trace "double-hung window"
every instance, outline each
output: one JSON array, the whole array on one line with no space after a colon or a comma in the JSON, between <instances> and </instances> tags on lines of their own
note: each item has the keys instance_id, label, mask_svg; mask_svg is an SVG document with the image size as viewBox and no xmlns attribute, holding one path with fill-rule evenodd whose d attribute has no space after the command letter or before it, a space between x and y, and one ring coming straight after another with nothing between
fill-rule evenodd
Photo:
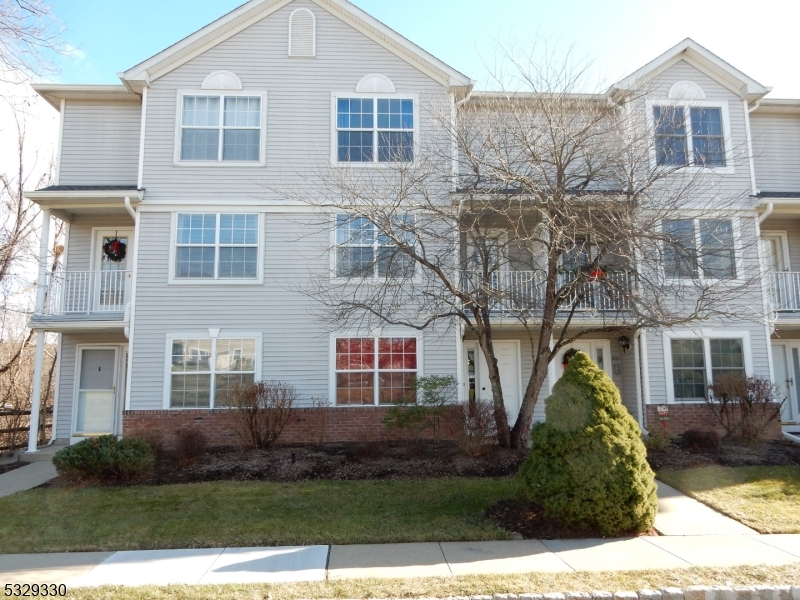
<instances>
[{"instance_id":1,"label":"double-hung window","mask_svg":"<svg viewBox=\"0 0 800 600\"><path fill-rule=\"evenodd\" d=\"M416 403L414 382L417 375L418 365L418 342L416 337L373 337L368 338L335 338L335 370L336 404L341 406L354 405L383 405L397 403Z\"/></svg>"},{"instance_id":2,"label":"double-hung window","mask_svg":"<svg viewBox=\"0 0 800 600\"><path fill-rule=\"evenodd\" d=\"M339 163L383 163L412 162L414 158L415 105L414 99L388 98L352 98L338 97L336 101L336 158Z\"/></svg>"},{"instance_id":3,"label":"double-hung window","mask_svg":"<svg viewBox=\"0 0 800 600\"><path fill-rule=\"evenodd\" d=\"M263 123L262 115L263 105L262 96L224 95L182 95L181 104L179 161L231 162L261 162L263 153L262 143Z\"/></svg>"},{"instance_id":4,"label":"double-hung window","mask_svg":"<svg viewBox=\"0 0 800 600\"><path fill-rule=\"evenodd\" d=\"M706 397L707 386L719 381L720 376L728 374L746 375L745 366L744 338L716 338L704 338L670 339L673 396L676 401L700 401Z\"/></svg>"},{"instance_id":5,"label":"double-hung window","mask_svg":"<svg viewBox=\"0 0 800 600\"><path fill-rule=\"evenodd\" d=\"M212 408L225 405L225 394L237 384L243 385L255 382L256 368L256 338L220 339L194 339L184 338L171 340L169 392L169 407L174 408Z\"/></svg>"},{"instance_id":6,"label":"double-hung window","mask_svg":"<svg viewBox=\"0 0 800 600\"><path fill-rule=\"evenodd\" d=\"M231 214L204 214L178 213L176 221L176 237L174 275L175 280L259 280L259 215L239 213Z\"/></svg>"},{"instance_id":7,"label":"double-hung window","mask_svg":"<svg viewBox=\"0 0 800 600\"><path fill-rule=\"evenodd\" d=\"M410 247L414 244L413 226L414 222L414 215L397 215L391 219L391 225L395 240L380 231L366 218L342 214L336 216L335 276L342 278L389 278L398 279L414 277L414 261L406 254L398 250L397 241Z\"/></svg>"},{"instance_id":8,"label":"double-hung window","mask_svg":"<svg viewBox=\"0 0 800 600\"><path fill-rule=\"evenodd\" d=\"M653 106L656 164L668 166L692 166L717 168L726 166L726 154L723 119L723 111L721 107Z\"/></svg>"},{"instance_id":9,"label":"double-hung window","mask_svg":"<svg viewBox=\"0 0 800 600\"><path fill-rule=\"evenodd\" d=\"M664 258L665 275L670 278L695 278L700 273L706 279L733 279L737 278L735 243L732 220L728 219L672 219L662 221L662 231L665 237Z\"/></svg>"}]
</instances>

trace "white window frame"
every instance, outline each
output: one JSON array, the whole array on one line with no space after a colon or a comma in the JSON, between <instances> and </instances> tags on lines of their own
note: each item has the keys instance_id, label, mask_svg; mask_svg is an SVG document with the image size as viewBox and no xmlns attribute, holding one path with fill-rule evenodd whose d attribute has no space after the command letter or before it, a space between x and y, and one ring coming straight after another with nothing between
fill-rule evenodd
<instances>
[{"instance_id":1,"label":"white window frame","mask_svg":"<svg viewBox=\"0 0 800 600\"><path fill-rule=\"evenodd\" d=\"M259 285L264 283L264 241L265 235L264 222L265 218L263 213L253 209L247 210L226 210L222 212L198 210L187 206L186 210L182 210L171 214L171 232L170 236L169 269L168 285ZM215 214L217 219L215 238L215 257L214 278L180 278L175 276L177 249L177 224L178 214ZM258 218L257 271L257 278L218 278L219 260L219 232L220 216L224 214L256 214Z\"/></svg>"},{"instance_id":2,"label":"white window frame","mask_svg":"<svg viewBox=\"0 0 800 600\"><path fill-rule=\"evenodd\" d=\"M647 124L652 143L649 149L650 160L652 169L674 169L680 172L699 173L735 174L729 107L727 101L675 100L665 98L663 99L650 99L646 100ZM723 131L725 162L725 166L717 166L707 167L693 164L694 159L691 122L691 108L720 108ZM655 125L653 113L653 107L683 108L686 146L689 163L685 166L673 165L658 165L655 140Z\"/></svg>"},{"instance_id":3,"label":"white window frame","mask_svg":"<svg viewBox=\"0 0 800 600\"><path fill-rule=\"evenodd\" d=\"M662 268L662 273L666 281L680 281L689 282L698 281L702 283L743 283L745 279L743 275L743 250L741 244L740 226L738 217L724 214L708 213L698 217L688 214L684 216L677 215L668 219L662 219L659 225L663 234L663 224L665 220L692 220L694 224L695 248L698 253L698 261L697 266L698 274L696 278L692 277L671 276L667 275L666 270ZM703 272L701 235L699 222L707 220L726 220L731 221L733 241L735 277L731 278L716 278L706 277Z\"/></svg>"},{"instance_id":4,"label":"white window frame","mask_svg":"<svg viewBox=\"0 0 800 600\"><path fill-rule=\"evenodd\" d=\"M266 165L267 120L268 100L268 95L266 91L250 90L246 91L214 90L197 90L177 89L173 164L176 166L190 167L195 166L207 167L228 166L253 167L262 167ZM181 139L184 96L220 97L220 122L218 126L220 133L218 159L214 161L202 160L181 160ZM261 97L260 141L259 156L259 161L230 161L222 160L222 150L224 142L224 97ZM211 129L214 127L198 127L202 129ZM253 129L253 127L244 127L241 129Z\"/></svg>"},{"instance_id":5,"label":"white window frame","mask_svg":"<svg viewBox=\"0 0 800 600\"><path fill-rule=\"evenodd\" d=\"M212 410L216 408L215 403L216 356L217 340L242 339L255 339L255 368L254 381L261 381L262 363L263 336L262 332L249 332L220 330L217 336L210 336L208 328L207 330L182 333L170 333L166 334L164 362L164 378L162 408L166 410L178 411L197 410ZM175 340L212 340L210 363L211 368L210 395L210 407L171 407L171 367L172 345Z\"/></svg>"},{"instance_id":6,"label":"white window frame","mask_svg":"<svg viewBox=\"0 0 800 600\"><path fill-rule=\"evenodd\" d=\"M330 271L330 281L336 283L352 283L353 285L368 284L393 285L401 285L405 282L409 281L415 283L420 283L422 279L420 266L414 260L414 274L411 278L399 279L379 276L374 268L372 276L360 278L356 277L341 277L337 275L338 261L338 248L343 245L337 243L337 236L338 216L346 213L339 212L332 214L332 221L330 239L330 248L331 248L329 265ZM380 247L377 243L378 236L377 227L373 224L375 231L375 240L371 247L376 251ZM413 217L416 221L416 216L412 213L407 215ZM356 214L355 218L359 218Z\"/></svg>"},{"instance_id":7,"label":"white window frame","mask_svg":"<svg viewBox=\"0 0 800 600\"><path fill-rule=\"evenodd\" d=\"M366 334L349 331L347 332L331 333L329 343L329 391L328 406L340 409L365 408L373 407L378 408L386 408L392 404L380 404L378 379L380 370L378 366L378 338L415 338L417 349L417 361L416 378L424 377L424 336L418 332L386 331L370 332ZM336 366L336 340L344 338L370 338L375 340L375 368L373 369L375 380L373 404L351 405L337 405ZM396 370L393 372L406 371L404 370Z\"/></svg>"},{"instance_id":8,"label":"white window frame","mask_svg":"<svg viewBox=\"0 0 800 600\"><path fill-rule=\"evenodd\" d=\"M407 165L412 166L418 163L419 141L419 94L392 93L332 92L331 97L331 147L330 160L333 165L374 168L383 165ZM373 140L374 160L370 162L351 162L338 160L338 133L337 122L338 110L337 106L339 98L345 98L374 99L374 113ZM414 104L414 126L412 130L406 130L378 129L377 114L377 99L389 99L412 100ZM413 160L409 162L378 162L378 135L379 131L397 131L412 132L414 137L413 150Z\"/></svg>"},{"instance_id":9,"label":"white window frame","mask_svg":"<svg viewBox=\"0 0 800 600\"><path fill-rule=\"evenodd\" d=\"M741 339L743 348L744 368L747 377L751 377L753 373L753 367L750 330L730 330L704 329L698 330L684 329L668 330L663 332L663 343L666 395L668 404L704 404L705 400L676 400L674 392L673 365L671 346L671 340L698 339L703 341L704 365L706 386L711 385L712 381L712 368L710 344L711 339Z\"/></svg>"},{"instance_id":10,"label":"white window frame","mask_svg":"<svg viewBox=\"0 0 800 600\"><path fill-rule=\"evenodd\" d=\"M783 255L784 267L784 272L792 272L789 253L788 236L786 230L761 230L761 239L768 238L780 238L781 248ZM762 258L762 267L766 272L766 264L763 263L763 255Z\"/></svg>"}]
</instances>

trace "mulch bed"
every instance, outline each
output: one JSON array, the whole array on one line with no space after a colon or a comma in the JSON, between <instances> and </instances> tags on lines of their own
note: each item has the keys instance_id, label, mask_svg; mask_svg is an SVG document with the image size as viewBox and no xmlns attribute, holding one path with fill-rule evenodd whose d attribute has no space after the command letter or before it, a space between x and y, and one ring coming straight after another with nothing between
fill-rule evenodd
<instances>
[{"instance_id":1,"label":"mulch bed","mask_svg":"<svg viewBox=\"0 0 800 600\"><path fill-rule=\"evenodd\" d=\"M693 451L681 446L679 442L672 442L666 450L648 451L648 461L654 471L671 471L715 465L732 467L747 466L783 466L800 465L800 444L785 440L772 440L751 444L730 440L723 440L721 448L714 450Z\"/></svg>"},{"instance_id":2,"label":"mulch bed","mask_svg":"<svg viewBox=\"0 0 800 600\"><path fill-rule=\"evenodd\" d=\"M0 465L0 474L2 474L28 465L30 463L18 461L13 463L8 464Z\"/></svg>"},{"instance_id":3,"label":"mulch bed","mask_svg":"<svg viewBox=\"0 0 800 600\"><path fill-rule=\"evenodd\" d=\"M484 456L473 458L461 452L456 444L448 442L432 443L428 442L402 443L373 442L366 443L278 446L268 450L240 451L234 448L212 449L195 458L180 460L173 456L159 457L152 473L135 485L161 485L226 480L287 482L317 480L361 480L368 479L395 480L446 477L497 477L514 475L528 453L493 447ZM52 486L72 486L76 484L61 477L48 483ZM108 485L132 485L133 482L108 482Z\"/></svg>"},{"instance_id":4,"label":"mulch bed","mask_svg":"<svg viewBox=\"0 0 800 600\"><path fill-rule=\"evenodd\" d=\"M527 539L573 539L600 538L604 537L594 529L563 525L545 518L542 514L541 508L534 503L530 503L519 500L501 500L492 505L486 512L486 517L505 530L516 533ZM658 535L654 528L642 533L623 534L613 537L632 537Z\"/></svg>"}]
</instances>

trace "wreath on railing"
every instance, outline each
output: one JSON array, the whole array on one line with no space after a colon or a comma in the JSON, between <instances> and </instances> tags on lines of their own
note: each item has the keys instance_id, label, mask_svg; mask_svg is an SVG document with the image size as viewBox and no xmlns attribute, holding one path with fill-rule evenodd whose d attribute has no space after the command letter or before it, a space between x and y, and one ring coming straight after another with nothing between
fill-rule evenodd
<instances>
[{"instance_id":1,"label":"wreath on railing","mask_svg":"<svg viewBox=\"0 0 800 600\"><path fill-rule=\"evenodd\" d=\"M103 254L111 261L117 263L121 262L125 259L127 250L127 244L118 238L111 238L103 244Z\"/></svg>"}]
</instances>

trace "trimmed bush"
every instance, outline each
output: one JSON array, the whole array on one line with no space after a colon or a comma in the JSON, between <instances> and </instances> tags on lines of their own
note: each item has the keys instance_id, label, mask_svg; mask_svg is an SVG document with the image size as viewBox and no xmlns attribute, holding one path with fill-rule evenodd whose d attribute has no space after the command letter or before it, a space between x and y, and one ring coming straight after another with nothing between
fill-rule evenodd
<instances>
[{"instance_id":1,"label":"trimmed bush","mask_svg":"<svg viewBox=\"0 0 800 600\"><path fill-rule=\"evenodd\" d=\"M53 462L59 474L78 479L110 480L115 479L128 479L142 476L152 469L154 460L150 446L142 440L133 438L117 439L113 434L87 439L59 451L53 458Z\"/></svg>"},{"instance_id":2,"label":"trimmed bush","mask_svg":"<svg viewBox=\"0 0 800 600\"><path fill-rule=\"evenodd\" d=\"M555 385L545 407L546 422L534 425L531 435L532 445L530 456L522 466L519 475L524 490L530 499L541 506L546 516L565 525L597 531L600 535L609 536L645 531L653 526L657 509L656 486L653 473L646 460L646 450L642 442L638 425L622 404L619 391L612 381L585 353L579 352L570 362L563 376Z\"/></svg>"},{"instance_id":3,"label":"trimmed bush","mask_svg":"<svg viewBox=\"0 0 800 600\"><path fill-rule=\"evenodd\" d=\"M720 436L716 431L708 429L704 430L696 429L689 429L680 435L683 446L693 452L700 452L708 450L718 450L721 446Z\"/></svg>"}]
</instances>

